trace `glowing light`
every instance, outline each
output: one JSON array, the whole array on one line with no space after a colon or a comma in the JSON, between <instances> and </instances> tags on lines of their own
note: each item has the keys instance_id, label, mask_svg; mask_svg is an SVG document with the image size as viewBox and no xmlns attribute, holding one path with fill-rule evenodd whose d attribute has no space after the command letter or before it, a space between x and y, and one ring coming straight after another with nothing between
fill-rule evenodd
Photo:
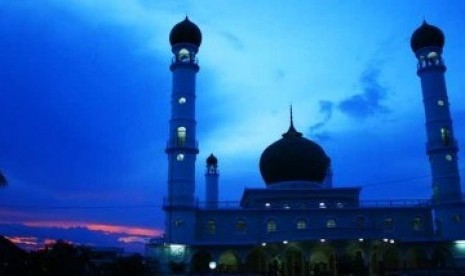
<instances>
[{"instance_id":1,"label":"glowing light","mask_svg":"<svg viewBox=\"0 0 465 276\"><path fill-rule=\"evenodd\" d=\"M365 240L363 238L359 238L359 242L363 242Z\"/></svg>"},{"instance_id":2,"label":"glowing light","mask_svg":"<svg viewBox=\"0 0 465 276\"><path fill-rule=\"evenodd\" d=\"M289 241L285 240L284 239L283 244L288 244L288 242Z\"/></svg>"},{"instance_id":3,"label":"glowing light","mask_svg":"<svg viewBox=\"0 0 465 276\"><path fill-rule=\"evenodd\" d=\"M324 202L320 202L322 203L319 203L319 208L326 208L326 206Z\"/></svg>"},{"instance_id":4,"label":"glowing light","mask_svg":"<svg viewBox=\"0 0 465 276\"><path fill-rule=\"evenodd\" d=\"M385 238L384 237L383 242L388 242L388 240L389 239Z\"/></svg>"},{"instance_id":5,"label":"glowing light","mask_svg":"<svg viewBox=\"0 0 465 276\"><path fill-rule=\"evenodd\" d=\"M265 203L266 208L267 207L270 207L271 205L271 204L267 202L268 203Z\"/></svg>"},{"instance_id":6,"label":"glowing light","mask_svg":"<svg viewBox=\"0 0 465 276\"><path fill-rule=\"evenodd\" d=\"M217 263L213 261L209 262L209 268L212 270L216 269L217 265Z\"/></svg>"},{"instance_id":7,"label":"glowing light","mask_svg":"<svg viewBox=\"0 0 465 276\"><path fill-rule=\"evenodd\" d=\"M265 243L260 244L264 247L268 244Z\"/></svg>"},{"instance_id":8,"label":"glowing light","mask_svg":"<svg viewBox=\"0 0 465 276\"><path fill-rule=\"evenodd\" d=\"M392 238L391 240L390 238L389 243L394 244L395 242Z\"/></svg>"},{"instance_id":9,"label":"glowing light","mask_svg":"<svg viewBox=\"0 0 465 276\"><path fill-rule=\"evenodd\" d=\"M322 243L325 243L327 241L324 239L320 239L321 244Z\"/></svg>"}]
</instances>

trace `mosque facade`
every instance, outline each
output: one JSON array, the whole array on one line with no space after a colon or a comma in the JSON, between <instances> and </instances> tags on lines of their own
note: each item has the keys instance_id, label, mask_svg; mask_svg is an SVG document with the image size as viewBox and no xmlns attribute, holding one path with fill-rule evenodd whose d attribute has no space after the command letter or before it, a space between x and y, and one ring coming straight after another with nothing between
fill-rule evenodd
<instances>
[{"instance_id":1,"label":"mosque facade","mask_svg":"<svg viewBox=\"0 0 465 276\"><path fill-rule=\"evenodd\" d=\"M374 275L382 275L392 272L451 271L465 264L465 206L462 195L457 156L458 148L454 135L444 75L446 70L442 55L444 36L440 29L425 22L411 36L411 47L417 60L417 74L420 79L425 113L427 138L426 151L431 171L431 198L395 204L368 204L360 200L361 187L337 187L332 184L331 160L320 145L304 137L294 126L291 112L289 129L277 141L266 147L261 156L259 166L266 188L246 188L237 206L224 206L218 201L219 187L218 160L212 153L205 162L206 197L201 204L195 197L195 162L199 152L196 137L196 75L199 70L197 56L202 39L201 29L187 18L174 26L169 37L173 55L170 67L172 74L171 114L166 152L168 159L168 189L163 204L165 215L165 235L149 242L146 247L147 255L157 261L159 270L168 275L183 274L231 273L254 275Z\"/></svg>"}]
</instances>

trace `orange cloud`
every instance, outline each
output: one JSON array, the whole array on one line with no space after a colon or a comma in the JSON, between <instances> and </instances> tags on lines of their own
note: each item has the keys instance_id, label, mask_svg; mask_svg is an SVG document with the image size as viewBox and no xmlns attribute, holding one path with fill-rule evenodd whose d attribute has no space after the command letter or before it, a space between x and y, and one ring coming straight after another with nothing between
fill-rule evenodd
<instances>
[{"instance_id":1,"label":"orange cloud","mask_svg":"<svg viewBox=\"0 0 465 276\"><path fill-rule=\"evenodd\" d=\"M5 236L5 238L16 244L29 245L38 245L38 241L36 237L29 236L25 237L21 236Z\"/></svg>"},{"instance_id":2,"label":"orange cloud","mask_svg":"<svg viewBox=\"0 0 465 276\"><path fill-rule=\"evenodd\" d=\"M164 232L159 229L155 229L139 227L131 226L117 225L94 223L89 222L69 221L28 221L23 223L24 225L32 227L55 227L68 229L69 228L79 227L83 227L93 231L100 231L108 233L117 234L133 235L144 236L159 236Z\"/></svg>"}]
</instances>

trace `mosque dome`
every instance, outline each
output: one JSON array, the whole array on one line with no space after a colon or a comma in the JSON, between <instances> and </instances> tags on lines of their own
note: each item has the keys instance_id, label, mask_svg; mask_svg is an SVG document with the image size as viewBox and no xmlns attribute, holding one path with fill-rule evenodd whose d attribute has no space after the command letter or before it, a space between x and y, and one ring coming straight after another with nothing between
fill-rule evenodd
<instances>
[{"instance_id":1,"label":"mosque dome","mask_svg":"<svg viewBox=\"0 0 465 276\"><path fill-rule=\"evenodd\" d=\"M197 48L201 45L202 37L201 32L198 26L189 20L187 16L184 20L176 24L171 30L169 38L171 46L182 43L194 44Z\"/></svg>"},{"instance_id":2,"label":"mosque dome","mask_svg":"<svg viewBox=\"0 0 465 276\"><path fill-rule=\"evenodd\" d=\"M301 133L294 128L291 116L291 124L288 131L282 135L281 139L273 143L265 149L260 158L260 172L266 184L270 185L281 182L292 181L306 181L315 183L322 183L325 179L330 163L330 159L319 144L303 137Z\"/></svg>"},{"instance_id":3,"label":"mosque dome","mask_svg":"<svg viewBox=\"0 0 465 276\"><path fill-rule=\"evenodd\" d=\"M208 158L206 160L207 165L212 166L217 166L218 162L217 158L212 154L210 154Z\"/></svg>"},{"instance_id":4,"label":"mosque dome","mask_svg":"<svg viewBox=\"0 0 465 276\"><path fill-rule=\"evenodd\" d=\"M443 32L437 27L429 24L424 20L423 23L420 27L416 29L412 35L411 40L411 47L414 52L417 52L419 49L427 47L433 47L431 46L442 48L444 45L445 40Z\"/></svg>"}]
</instances>

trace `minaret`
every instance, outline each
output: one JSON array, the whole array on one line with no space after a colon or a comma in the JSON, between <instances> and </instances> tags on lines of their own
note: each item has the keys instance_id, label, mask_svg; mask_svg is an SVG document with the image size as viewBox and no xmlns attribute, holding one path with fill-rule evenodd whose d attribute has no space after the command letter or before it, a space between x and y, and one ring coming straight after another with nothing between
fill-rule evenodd
<instances>
[{"instance_id":1,"label":"minaret","mask_svg":"<svg viewBox=\"0 0 465 276\"><path fill-rule=\"evenodd\" d=\"M199 28L186 17L185 20L175 25L171 31L169 39L174 54L170 68L172 72L171 117L169 124L169 139L167 143L166 152L168 156L168 195L164 203L164 207L167 215L166 220L165 235L169 243L187 243L192 239L194 224L193 210L196 202L194 197L195 187L195 166L196 156L199 152L196 137L195 103L196 95L195 89L196 85L196 74L199 70L196 57L201 41L201 33Z\"/></svg>"},{"instance_id":2,"label":"minaret","mask_svg":"<svg viewBox=\"0 0 465 276\"><path fill-rule=\"evenodd\" d=\"M206 208L218 208L218 180L219 176L218 169L218 161L216 157L212 154L206 159L206 170L205 174L206 188Z\"/></svg>"},{"instance_id":3,"label":"minaret","mask_svg":"<svg viewBox=\"0 0 465 276\"><path fill-rule=\"evenodd\" d=\"M427 152L430 162L432 178L433 202L438 204L460 202L462 196L457 158L458 147L455 139L449 105L444 75L446 68L442 56L442 51L444 44L444 36L441 30L434 26L430 25L424 21L422 25L414 32L411 38L411 47L418 60L417 73L421 80L421 84L426 121L427 147Z\"/></svg>"}]
</instances>

